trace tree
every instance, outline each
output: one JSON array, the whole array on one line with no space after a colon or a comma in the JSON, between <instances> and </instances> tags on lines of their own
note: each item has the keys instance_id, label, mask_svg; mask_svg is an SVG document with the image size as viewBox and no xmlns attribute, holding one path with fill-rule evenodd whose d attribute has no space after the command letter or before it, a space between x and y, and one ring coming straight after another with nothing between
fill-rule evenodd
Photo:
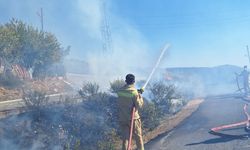
<instances>
[{"instance_id":1,"label":"tree","mask_svg":"<svg viewBox=\"0 0 250 150\"><path fill-rule=\"evenodd\" d=\"M69 53L70 47L64 49L58 41L55 35L51 33L42 31L39 30L18 20L12 19L10 22L0 26L0 55L7 60L9 63L14 64L14 63L19 64L27 69L31 68L34 70L33 75L35 77L45 76L48 68L51 64L55 63L60 62L63 57Z\"/></svg>"}]
</instances>

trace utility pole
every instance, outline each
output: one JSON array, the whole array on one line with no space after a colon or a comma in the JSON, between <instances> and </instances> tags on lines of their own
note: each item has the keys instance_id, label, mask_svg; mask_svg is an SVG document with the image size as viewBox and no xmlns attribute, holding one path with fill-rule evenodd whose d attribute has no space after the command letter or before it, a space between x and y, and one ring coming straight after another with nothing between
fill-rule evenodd
<instances>
[{"instance_id":1,"label":"utility pole","mask_svg":"<svg viewBox=\"0 0 250 150\"><path fill-rule=\"evenodd\" d=\"M103 45L103 52L105 53L109 52L107 53L112 53L113 51L112 37L110 28L108 19L106 9L106 4L104 0L101 7L102 13L102 19L101 30L100 28L101 32Z\"/></svg>"},{"instance_id":2,"label":"utility pole","mask_svg":"<svg viewBox=\"0 0 250 150\"><path fill-rule=\"evenodd\" d=\"M248 57L249 63L250 65L250 57L248 45L246 46Z\"/></svg>"},{"instance_id":3,"label":"utility pole","mask_svg":"<svg viewBox=\"0 0 250 150\"><path fill-rule=\"evenodd\" d=\"M37 12L37 14L40 18L41 26L41 31L43 31L43 25L44 27L43 22L43 8L40 8L40 12Z\"/></svg>"}]
</instances>

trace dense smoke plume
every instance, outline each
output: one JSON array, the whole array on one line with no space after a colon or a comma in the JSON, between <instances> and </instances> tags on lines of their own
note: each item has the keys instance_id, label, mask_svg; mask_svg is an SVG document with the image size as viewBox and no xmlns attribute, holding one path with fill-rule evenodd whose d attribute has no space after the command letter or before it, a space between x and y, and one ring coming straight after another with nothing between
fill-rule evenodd
<instances>
[{"instance_id":1,"label":"dense smoke plume","mask_svg":"<svg viewBox=\"0 0 250 150\"><path fill-rule=\"evenodd\" d=\"M142 75L139 70L147 67L151 63L152 58L148 57L149 49L143 36L132 26L120 18L116 17L110 10L111 5L111 1L107 1L106 13L108 17L108 21L110 24L111 31L112 45L113 49L103 51L101 44L103 42L101 36L100 28L102 25L103 16L102 12L104 12L102 5L102 1L98 0L89 2L83 1L79 1L79 5L82 13L82 18L83 22L89 22L83 25L88 30L88 34L96 40L100 45L100 49L97 51L93 51L89 52L87 56L87 60L90 66L91 75L93 75L95 80L102 84L104 80L105 81L104 85L112 80L119 78L123 78L128 73L134 73L137 75ZM115 27L119 27L118 29L114 29Z\"/></svg>"}]
</instances>

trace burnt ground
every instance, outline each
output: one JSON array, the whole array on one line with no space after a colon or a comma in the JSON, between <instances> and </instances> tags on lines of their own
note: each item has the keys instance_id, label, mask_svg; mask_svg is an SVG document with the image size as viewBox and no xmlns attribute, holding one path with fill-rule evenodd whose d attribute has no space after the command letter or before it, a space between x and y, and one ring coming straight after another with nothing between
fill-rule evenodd
<instances>
[{"instance_id":1,"label":"burnt ground","mask_svg":"<svg viewBox=\"0 0 250 150\"><path fill-rule=\"evenodd\" d=\"M200 106L198 110L189 117L173 130L170 132L162 135L150 142L145 145L146 150L226 150L245 150L250 149L250 138L248 138L248 132L244 131L244 126L222 131L220 133L214 134L209 133L210 129L217 126L229 124L238 122L246 120L246 117L243 111L243 107L246 102L238 96L234 95L228 95L226 96L220 96L207 98ZM250 110L250 107L247 109Z\"/></svg>"}]
</instances>

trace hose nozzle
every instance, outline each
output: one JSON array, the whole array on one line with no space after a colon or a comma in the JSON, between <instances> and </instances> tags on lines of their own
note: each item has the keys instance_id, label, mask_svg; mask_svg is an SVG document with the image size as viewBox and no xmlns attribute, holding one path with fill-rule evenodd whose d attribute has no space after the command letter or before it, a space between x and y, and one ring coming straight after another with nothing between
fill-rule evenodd
<instances>
[{"instance_id":1,"label":"hose nozzle","mask_svg":"<svg viewBox=\"0 0 250 150\"><path fill-rule=\"evenodd\" d=\"M137 90L138 92L138 93L142 94L144 92L144 88L143 87Z\"/></svg>"}]
</instances>

